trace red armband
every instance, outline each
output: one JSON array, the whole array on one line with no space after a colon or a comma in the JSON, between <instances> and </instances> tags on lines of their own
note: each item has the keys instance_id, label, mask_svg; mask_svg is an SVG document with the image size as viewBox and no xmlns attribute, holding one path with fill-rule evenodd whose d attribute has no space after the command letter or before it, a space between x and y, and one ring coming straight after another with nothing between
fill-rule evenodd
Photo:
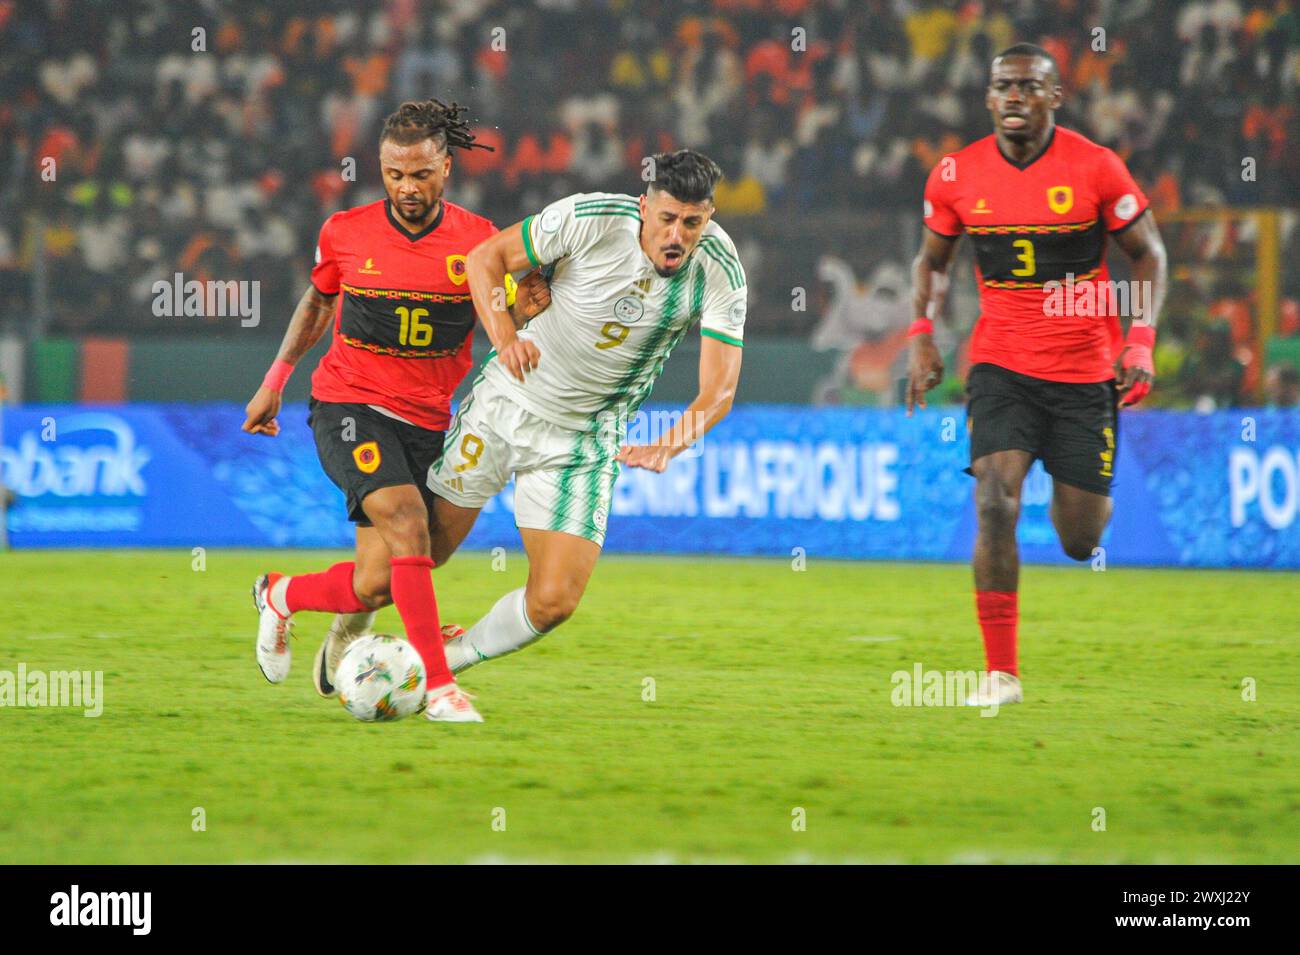
<instances>
[{"instance_id":1,"label":"red armband","mask_svg":"<svg viewBox=\"0 0 1300 955\"><path fill-rule=\"evenodd\" d=\"M923 316L916 319L909 328L907 334L907 338L911 338L918 334L933 334L933 324L931 320Z\"/></svg>"},{"instance_id":2,"label":"red armband","mask_svg":"<svg viewBox=\"0 0 1300 955\"><path fill-rule=\"evenodd\" d=\"M294 369L294 365L281 359L276 359L263 379L262 386L278 393L282 392Z\"/></svg>"}]
</instances>

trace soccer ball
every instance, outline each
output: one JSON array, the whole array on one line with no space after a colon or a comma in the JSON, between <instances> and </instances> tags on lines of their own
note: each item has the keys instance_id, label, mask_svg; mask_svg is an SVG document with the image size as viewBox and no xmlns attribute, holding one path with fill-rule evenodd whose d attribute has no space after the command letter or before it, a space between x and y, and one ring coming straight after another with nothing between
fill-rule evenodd
<instances>
[{"instance_id":1,"label":"soccer ball","mask_svg":"<svg viewBox=\"0 0 1300 955\"><path fill-rule=\"evenodd\" d=\"M367 722L397 720L423 711L426 707L426 675L423 663L413 646L404 639L388 635L368 635L357 639L348 646L337 668L335 679L339 701L348 712L359 720Z\"/></svg>"}]
</instances>

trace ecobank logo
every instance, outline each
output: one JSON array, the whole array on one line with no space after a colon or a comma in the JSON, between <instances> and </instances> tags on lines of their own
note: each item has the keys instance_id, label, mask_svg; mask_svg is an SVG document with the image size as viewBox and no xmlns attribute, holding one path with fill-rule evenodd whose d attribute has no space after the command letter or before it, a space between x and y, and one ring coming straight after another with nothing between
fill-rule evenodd
<instances>
[{"instance_id":1,"label":"ecobank logo","mask_svg":"<svg viewBox=\"0 0 1300 955\"><path fill-rule=\"evenodd\" d=\"M150 450L137 444L135 433L129 423L114 414L90 412L42 419L41 428L26 431L18 439L15 447L0 447L0 474L5 485L25 499L49 495L59 498L96 497L144 497L148 492L143 470L151 458Z\"/></svg>"},{"instance_id":2,"label":"ecobank logo","mask_svg":"<svg viewBox=\"0 0 1300 955\"><path fill-rule=\"evenodd\" d=\"M74 884L69 892L58 892L51 896L50 924L54 926L131 926L134 935L149 935L151 928L151 892L81 892L78 885Z\"/></svg>"}]
</instances>

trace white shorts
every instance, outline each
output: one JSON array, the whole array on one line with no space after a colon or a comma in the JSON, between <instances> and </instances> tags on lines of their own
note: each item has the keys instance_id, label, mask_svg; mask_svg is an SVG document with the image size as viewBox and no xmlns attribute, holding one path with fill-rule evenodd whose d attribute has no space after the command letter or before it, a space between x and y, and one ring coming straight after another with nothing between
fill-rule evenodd
<instances>
[{"instance_id":1,"label":"white shorts","mask_svg":"<svg viewBox=\"0 0 1300 955\"><path fill-rule=\"evenodd\" d=\"M460 507L480 509L515 477L514 508L517 527L565 532L603 545L614 483L620 469L614 459L618 451L618 437L612 430L579 432L548 421L530 413L486 378L480 380L460 406L447 434L442 457L430 467L426 484L433 493Z\"/></svg>"}]
</instances>

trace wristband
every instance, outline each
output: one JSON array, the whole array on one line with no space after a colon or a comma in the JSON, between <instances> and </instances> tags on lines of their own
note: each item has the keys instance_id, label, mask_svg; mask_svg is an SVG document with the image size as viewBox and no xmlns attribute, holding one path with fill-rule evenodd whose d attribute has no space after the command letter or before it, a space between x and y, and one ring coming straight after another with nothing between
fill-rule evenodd
<instances>
[{"instance_id":1,"label":"wristband","mask_svg":"<svg viewBox=\"0 0 1300 955\"><path fill-rule=\"evenodd\" d=\"M1130 327L1126 340L1127 345L1153 349L1155 341L1155 328L1149 325L1134 322Z\"/></svg>"},{"instance_id":2,"label":"wristband","mask_svg":"<svg viewBox=\"0 0 1300 955\"><path fill-rule=\"evenodd\" d=\"M911 338L919 334L933 334L933 324L931 320L924 316L916 319L909 328L906 337Z\"/></svg>"},{"instance_id":3,"label":"wristband","mask_svg":"<svg viewBox=\"0 0 1300 955\"><path fill-rule=\"evenodd\" d=\"M263 379L262 386L278 393L282 392L294 369L294 365L281 359L276 359L273 363Z\"/></svg>"}]
</instances>

